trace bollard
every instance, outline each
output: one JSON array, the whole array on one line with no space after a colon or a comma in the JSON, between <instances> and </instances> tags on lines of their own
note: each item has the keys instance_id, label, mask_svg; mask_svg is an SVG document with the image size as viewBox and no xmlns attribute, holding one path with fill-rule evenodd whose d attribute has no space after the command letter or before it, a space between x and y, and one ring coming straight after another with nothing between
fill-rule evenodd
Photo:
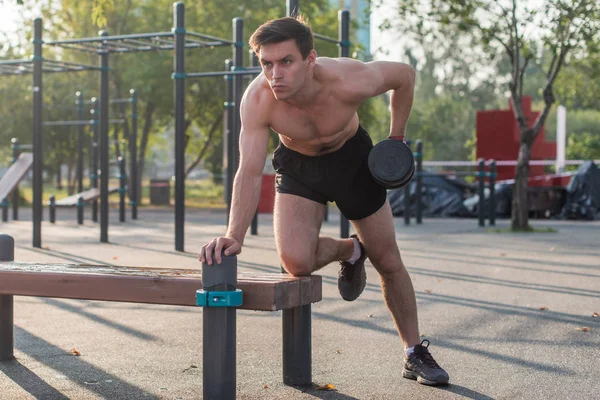
<instances>
[{"instance_id":1,"label":"bollard","mask_svg":"<svg viewBox=\"0 0 600 400\"><path fill-rule=\"evenodd\" d=\"M49 221L54 224L56 219L56 202L54 194L49 197Z\"/></svg>"},{"instance_id":2,"label":"bollard","mask_svg":"<svg viewBox=\"0 0 600 400\"><path fill-rule=\"evenodd\" d=\"M349 236L349 221L340 211L340 238L348 238Z\"/></svg>"},{"instance_id":3,"label":"bollard","mask_svg":"<svg viewBox=\"0 0 600 400\"><path fill-rule=\"evenodd\" d=\"M14 311L13 302L13 295L0 295L0 360L10 360L14 359L14 319L13 315ZM4 234L0 234L0 261L14 261L14 240L11 236Z\"/></svg>"},{"instance_id":4,"label":"bollard","mask_svg":"<svg viewBox=\"0 0 600 400\"><path fill-rule=\"evenodd\" d=\"M7 222L8 220L8 211L9 203L7 199L5 197L0 204L0 205L2 208L2 220L3 222Z\"/></svg>"},{"instance_id":5,"label":"bollard","mask_svg":"<svg viewBox=\"0 0 600 400\"><path fill-rule=\"evenodd\" d=\"M416 140L416 151L414 155L416 163L416 194L415 198L416 216L416 223L421 225L422 221L422 200L421 202L422 194L422 186L423 182L422 177L423 149L422 151L423 144L421 140Z\"/></svg>"},{"instance_id":6,"label":"bollard","mask_svg":"<svg viewBox=\"0 0 600 400\"><path fill-rule=\"evenodd\" d=\"M495 194L496 172L496 161L492 159L489 164L489 188L490 192L489 207L489 226L495 226L495 211L496 213L495 204Z\"/></svg>"},{"instance_id":7,"label":"bollard","mask_svg":"<svg viewBox=\"0 0 600 400\"><path fill-rule=\"evenodd\" d=\"M323 220L324 222L328 222L329 218L329 210L328 203L326 203L325 206L324 214L324 218Z\"/></svg>"},{"instance_id":8,"label":"bollard","mask_svg":"<svg viewBox=\"0 0 600 400\"><path fill-rule=\"evenodd\" d=\"M125 201L127 189L126 182L127 177L125 167L125 162L124 158L120 156L118 157L119 177L119 222L125 222L126 218L125 205Z\"/></svg>"},{"instance_id":9,"label":"bollard","mask_svg":"<svg viewBox=\"0 0 600 400\"><path fill-rule=\"evenodd\" d=\"M236 288L237 282L237 256L223 256L221 264L210 266L206 263L202 263L202 281L203 289L196 292L196 304L203 307L203 399L236 399L236 307L242 304L242 292Z\"/></svg>"},{"instance_id":10,"label":"bollard","mask_svg":"<svg viewBox=\"0 0 600 400\"><path fill-rule=\"evenodd\" d=\"M84 210L85 204L82 196L78 196L76 205L77 209L77 221L79 225L83 225L84 215Z\"/></svg>"},{"instance_id":11,"label":"bollard","mask_svg":"<svg viewBox=\"0 0 600 400\"><path fill-rule=\"evenodd\" d=\"M479 227L484 227L485 223L485 195L484 191L485 185L485 161L482 159L478 159L478 169L477 173L478 181L478 193L479 197L478 208L478 223Z\"/></svg>"}]
</instances>

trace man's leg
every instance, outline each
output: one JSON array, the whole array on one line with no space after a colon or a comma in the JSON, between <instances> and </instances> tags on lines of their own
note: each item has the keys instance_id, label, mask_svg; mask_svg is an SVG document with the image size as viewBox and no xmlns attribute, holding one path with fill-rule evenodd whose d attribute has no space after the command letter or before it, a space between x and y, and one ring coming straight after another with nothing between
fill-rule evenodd
<instances>
[{"instance_id":1,"label":"man's leg","mask_svg":"<svg viewBox=\"0 0 600 400\"><path fill-rule=\"evenodd\" d=\"M380 274L384 299L391 313L405 347L411 347L420 343L415 293L412 284L410 277L402 261L396 241L392 212L388 200L377 212L368 217L352 221L360 240L363 244L371 262Z\"/></svg>"},{"instance_id":2,"label":"man's leg","mask_svg":"<svg viewBox=\"0 0 600 400\"><path fill-rule=\"evenodd\" d=\"M333 261L349 259L352 255L355 248L352 239L336 239L325 237L318 237L324 216L325 208L323 204L298 196L290 194L276 193L274 212L274 226L276 245L280 259L285 270L292 275L308 275Z\"/></svg>"}]
</instances>

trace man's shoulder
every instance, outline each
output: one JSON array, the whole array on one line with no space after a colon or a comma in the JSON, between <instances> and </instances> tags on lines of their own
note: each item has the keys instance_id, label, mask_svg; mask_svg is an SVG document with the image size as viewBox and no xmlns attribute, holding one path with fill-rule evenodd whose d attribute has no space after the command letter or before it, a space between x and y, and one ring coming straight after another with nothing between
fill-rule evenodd
<instances>
[{"instance_id":1,"label":"man's shoulder","mask_svg":"<svg viewBox=\"0 0 600 400\"><path fill-rule=\"evenodd\" d=\"M319 57L317 60L318 74L329 81L331 80L347 78L355 71L357 71L365 65L363 62L351 58L343 57L334 58L326 57Z\"/></svg>"},{"instance_id":2,"label":"man's shoulder","mask_svg":"<svg viewBox=\"0 0 600 400\"><path fill-rule=\"evenodd\" d=\"M275 99L272 93L268 82L262 73L252 81L244 93L241 104L242 108L242 118L246 120L250 119L258 122L265 123L269 120L269 116L270 112L274 106Z\"/></svg>"}]
</instances>

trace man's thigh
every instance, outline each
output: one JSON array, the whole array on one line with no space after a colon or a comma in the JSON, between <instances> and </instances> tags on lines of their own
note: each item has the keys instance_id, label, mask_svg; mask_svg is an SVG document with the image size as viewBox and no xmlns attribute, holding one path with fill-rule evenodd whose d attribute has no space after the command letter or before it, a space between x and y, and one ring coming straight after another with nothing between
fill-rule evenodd
<instances>
[{"instance_id":1,"label":"man's thigh","mask_svg":"<svg viewBox=\"0 0 600 400\"><path fill-rule=\"evenodd\" d=\"M283 263L287 260L296 264L312 266L317 249L320 230L324 216L325 209L325 205L296 195L280 193L276 193L274 212L274 231L276 243L279 255Z\"/></svg>"}]
</instances>

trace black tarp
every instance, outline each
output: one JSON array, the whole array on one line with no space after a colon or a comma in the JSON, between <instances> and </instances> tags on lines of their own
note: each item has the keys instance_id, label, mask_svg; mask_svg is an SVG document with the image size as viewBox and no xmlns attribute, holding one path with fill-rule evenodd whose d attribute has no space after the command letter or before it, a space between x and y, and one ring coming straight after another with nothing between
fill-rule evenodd
<instances>
[{"instance_id":1,"label":"black tarp","mask_svg":"<svg viewBox=\"0 0 600 400\"><path fill-rule=\"evenodd\" d=\"M424 171L422 179L423 181L421 194L422 215L425 217L471 217L475 215L463 204L465 199L473 196L476 192L476 185L471 184L462 179L436 174L429 174ZM393 190L388 192L388 196L394 217L404 215L404 206L405 188ZM409 193L411 216L415 216L416 192L416 178L409 183Z\"/></svg>"},{"instance_id":2,"label":"black tarp","mask_svg":"<svg viewBox=\"0 0 600 400\"><path fill-rule=\"evenodd\" d=\"M598 168L591 160L581 165L577 172L572 178L567 188L567 199L562 209L561 216L566 219L587 220L591 220L600 219L600 172Z\"/></svg>"}]
</instances>

